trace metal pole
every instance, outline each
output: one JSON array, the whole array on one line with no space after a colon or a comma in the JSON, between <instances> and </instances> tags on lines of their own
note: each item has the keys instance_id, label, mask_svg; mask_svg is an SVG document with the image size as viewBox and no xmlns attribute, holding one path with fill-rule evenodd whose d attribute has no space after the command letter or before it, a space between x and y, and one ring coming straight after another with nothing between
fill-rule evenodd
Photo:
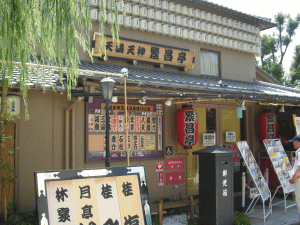
<instances>
[{"instance_id":1,"label":"metal pole","mask_svg":"<svg viewBox=\"0 0 300 225\"><path fill-rule=\"evenodd\" d=\"M242 175L242 206L244 209L245 205L245 188L246 190L245 182L246 184L245 179L245 172L243 172Z\"/></svg>"},{"instance_id":2,"label":"metal pole","mask_svg":"<svg viewBox=\"0 0 300 225\"><path fill-rule=\"evenodd\" d=\"M106 123L106 152L105 167L110 167L110 161L109 144L109 137L110 125L109 108L109 101L106 101L105 104Z\"/></svg>"}]
</instances>

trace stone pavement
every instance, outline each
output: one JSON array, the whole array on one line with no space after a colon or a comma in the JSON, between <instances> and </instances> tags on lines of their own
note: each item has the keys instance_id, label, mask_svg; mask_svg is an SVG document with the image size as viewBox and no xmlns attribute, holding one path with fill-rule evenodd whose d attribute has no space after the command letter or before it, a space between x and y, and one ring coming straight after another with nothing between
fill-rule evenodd
<instances>
[{"instance_id":1,"label":"stone pavement","mask_svg":"<svg viewBox=\"0 0 300 225\"><path fill-rule=\"evenodd\" d=\"M266 219L264 224L263 213L263 208L262 204L257 204L254 209L254 211L249 214L251 220L251 224L254 225L296 225L296 224L300 225L299 220L299 214L298 210L296 206L293 206L287 209L286 213L284 207L284 202L281 203L276 205L272 205L272 214L270 214ZM283 200L283 198L274 198L273 203L274 204L275 203ZM287 206L295 203L295 202L291 200L287 200ZM267 213L268 208L268 204L266 210Z\"/></svg>"}]
</instances>

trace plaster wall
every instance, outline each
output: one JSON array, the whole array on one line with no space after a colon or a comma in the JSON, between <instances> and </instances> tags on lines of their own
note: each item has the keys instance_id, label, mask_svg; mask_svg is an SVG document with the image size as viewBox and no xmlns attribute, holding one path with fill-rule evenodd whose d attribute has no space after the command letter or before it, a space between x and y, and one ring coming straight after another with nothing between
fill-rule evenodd
<instances>
[{"instance_id":1,"label":"plaster wall","mask_svg":"<svg viewBox=\"0 0 300 225\"><path fill-rule=\"evenodd\" d=\"M41 91L33 90L28 91L28 102L30 119L25 121L24 109L22 104L20 119L17 124L17 145L21 147L21 151L18 152L16 158L16 171L19 176L16 182L16 201L20 211L27 211L36 209L34 172L40 171L59 170L65 170L65 111L76 99L72 99L72 101L68 101L66 96L50 91L43 94ZM176 198L178 197L179 192L187 193L186 183L180 184L178 190L173 190L173 185L165 185L166 171L164 168L164 187L158 187L158 172L156 172L156 162L164 162L165 169L165 159L170 158L185 158L185 169L187 165L186 157L176 155L176 146L177 142L175 117L176 119L176 108L173 104L171 107L166 107L165 109L164 136L164 146L173 146L173 155L158 159L136 160L130 160L130 165L144 165L149 188L149 194L151 201L165 197ZM105 167L104 162L89 163L85 163L85 102L81 102L75 106L75 169L90 168L98 168ZM111 166L127 166L127 160L117 162L112 160Z\"/></svg>"},{"instance_id":2,"label":"plaster wall","mask_svg":"<svg viewBox=\"0 0 300 225\"><path fill-rule=\"evenodd\" d=\"M255 77L255 58L254 54L246 53L226 48L222 48L215 46L207 44L186 40L173 37L165 36L164 35L146 32L142 32L138 30L131 29L123 27L120 27L120 38L123 38L157 44L167 46L192 50L196 50L195 59L195 64L194 69L188 71L188 73L196 75L201 75L200 60L200 49L204 49L219 52L220 54L220 64L221 72L220 77L226 79L231 79L241 81L252 82ZM128 65L126 60L114 59L108 56L108 62L100 61L102 63L114 63L126 66ZM153 65L141 62L138 62L137 67L147 68L154 69ZM78 49L81 60L90 60L87 54ZM93 32L98 32L98 23L93 21L93 27L91 37L92 37ZM177 68L165 66L164 70L179 72ZM108 35L111 33L108 25L106 29ZM99 62L99 57L94 57L94 62Z\"/></svg>"}]
</instances>

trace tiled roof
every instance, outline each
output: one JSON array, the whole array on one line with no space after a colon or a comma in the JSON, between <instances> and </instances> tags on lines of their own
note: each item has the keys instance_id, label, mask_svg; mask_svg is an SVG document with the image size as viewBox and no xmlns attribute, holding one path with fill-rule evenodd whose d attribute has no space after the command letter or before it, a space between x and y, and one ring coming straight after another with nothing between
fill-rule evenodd
<instances>
[{"instance_id":1,"label":"tiled roof","mask_svg":"<svg viewBox=\"0 0 300 225\"><path fill-rule=\"evenodd\" d=\"M184 72L171 72L160 69L150 69L131 66L126 66L129 71L127 81L130 84L137 84L148 87L158 87L158 91L163 87L167 87L180 90L186 90L186 92L195 91L201 92L204 94L197 94L198 97L211 95L212 96L216 95L223 98L234 98L260 100L285 101L296 103L300 101L300 90L280 85L258 81L250 82L245 82L199 75L195 75ZM57 71L45 69L46 80L42 79L43 70L38 70L37 75L31 74L30 79L27 83L31 88L42 88L43 84L49 89L53 88L57 90L63 90L62 86L59 81L59 77ZM125 66L105 63L93 63L90 61L81 61L80 70L93 71L121 74L121 69L125 67ZM85 72L80 72L80 77L95 80L99 80L103 78L103 75ZM20 85L18 83L19 69L16 65L13 75L13 85L16 87ZM117 82L121 82L123 78L117 77L112 78Z\"/></svg>"},{"instance_id":2,"label":"tiled roof","mask_svg":"<svg viewBox=\"0 0 300 225\"><path fill-rule=\"evenodd\" d=\"M224 96L231 96L235 95L247 99L261 99L278 101L283 100L294 102L300 102L300 90L283 86L259 81L249 82L245 82L218 78L214 77L195 75L183 72L170 72L157 69L149 69L131 66L125 66L128 68L129 74L127 82L132 83L149 86L166 87L174 88L192 91L203 91L207 93L218 93ZM93 63L89 61L83 61L79 69L98 71L113 73L119 73L124 66L104 63ZM95 79L101 79L103 76L90 74L81 74L81 76L88 77ZM122 78L113 78L117 80Z\"/></svg>"}]
</instances>

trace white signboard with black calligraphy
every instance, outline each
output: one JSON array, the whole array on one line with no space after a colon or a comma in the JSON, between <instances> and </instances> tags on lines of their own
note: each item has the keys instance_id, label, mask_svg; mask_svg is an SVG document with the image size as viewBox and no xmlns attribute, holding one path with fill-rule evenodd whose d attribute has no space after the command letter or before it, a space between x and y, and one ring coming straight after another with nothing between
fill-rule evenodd
<instances>
[{"instance_id":1,"label":"white signboard with black calligraphy","mask_svg":"<svg viewBox=\"0 0 300 225\"><path fill-rule=\"evenodd\" d=\"M130 166L126 167L117 167L96 169L78 170L71 170L44 172L35 172L38 214L39 225L44 225L57 224L72 225L76 224L83 225L87 224L90 225L110 225L132 224L141 225L152 225L150 206L150 202L144 166Z\"/></svg>"}]
</instances>

